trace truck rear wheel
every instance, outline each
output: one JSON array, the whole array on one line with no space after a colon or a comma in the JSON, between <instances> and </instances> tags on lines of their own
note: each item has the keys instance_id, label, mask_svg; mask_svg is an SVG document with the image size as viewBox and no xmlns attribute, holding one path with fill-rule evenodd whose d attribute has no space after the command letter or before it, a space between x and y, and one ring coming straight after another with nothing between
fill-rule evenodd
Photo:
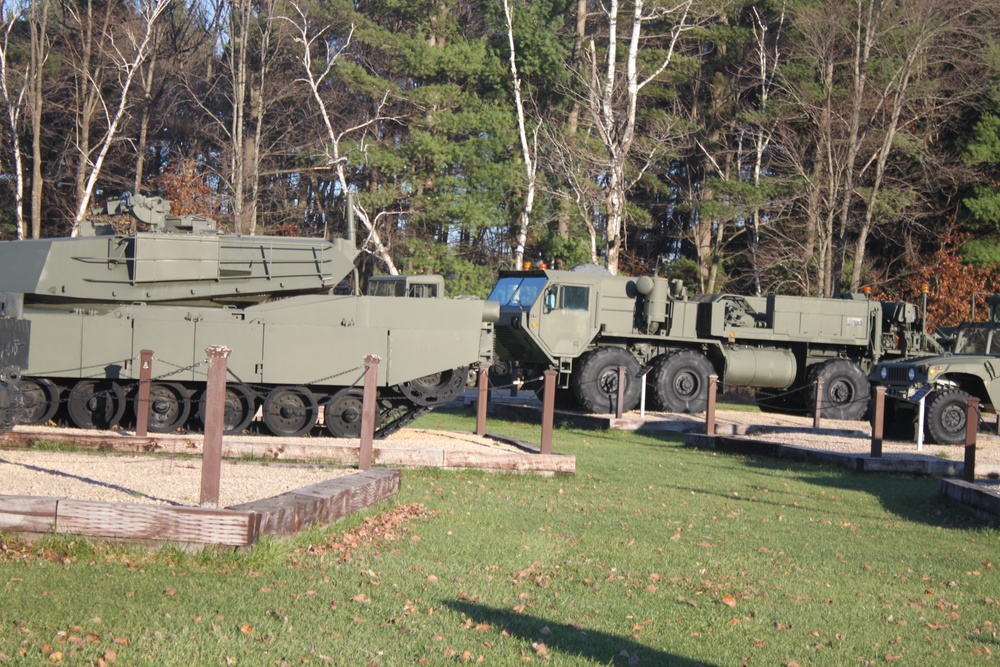
<instances>
[{"instance_id":1,"label":"truck rear wheel","mask_svg":"<svg viewBox=\"0 0 1000 667\"><path fill-rule=\"evenodd\" d=\"M655 362L652 374L654 390L654 399L658 405L666 411L680 413L699 413L706 410L708 393L708 376L715 373L714 365L702 354L692 350L679 350L660 357Z\"/></svg>"},{"instance_id":2,"label":"truck rear wheel","mask_svg":"<svg viewBox=\"0 0 1000 667\"><path fill-rule=\"evenodd\" d=\"M961 444L965 442L965 438L967 423L967 407L969 395L960 389L951 389L935 392L929 400L926 410L926 427L931 439L938 444L946 445Z\"/></svg>"},{"instance_id":3,"label":"truck rear wheel","mask_svg":"<svg viewBox=\"0 0 1000 667\"><path fill-rule=\"evenodd\" d=\"M846 359L834 359L815 366L809 373L810 397L809 409L814 410L816 394L816 381L821 377L823 382L822 409L821 417L840 420L861 420L868 410L870 399L870 386L866 376L854 362Z\"/></svg>"},{"instance_id":4,"label":"truck rear wheel","mask_svg":"<svg viewBox=\"0 0 1000 667\"><path fill-rule=\"evenodd\" d=\"M636 375L641 367L634 356L624 349L615 347L602 347L585 354L571 378L571 389L581 407L592 413L612 413L617 411L619 366L626 366L626 380L622 412L632 410L638 403L641 387Z\"/></svg>"}]
</instances>

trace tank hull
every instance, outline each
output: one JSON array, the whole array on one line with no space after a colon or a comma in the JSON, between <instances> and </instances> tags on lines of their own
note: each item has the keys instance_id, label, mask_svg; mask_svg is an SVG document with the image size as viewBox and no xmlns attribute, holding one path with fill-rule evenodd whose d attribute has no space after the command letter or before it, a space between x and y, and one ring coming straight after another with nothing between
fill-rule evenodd
<instances>
[{"instance_id":1,"label":"tank hull","mask_svg":"<svg viewBox=\"0 0 1000 667\"><path fill-rule=\"evenodd\" d=\"M231 373L244 382L265 385L293 384L311 386L321 393L356 384L365 355L380 356L378 383L385 388L441 371L478 364L481 352L482 301L339 296L299 296L242 310L154 305L107 306L100 304L70 309L28 306L23 316L32 323L32 348L24 375L54 379L97 378L137 381L139 352L152 349L156 363L154 377L168 377L172 381L205 382L205 349L213 344L231 348L228 364Z\"/></svg>"}]
</instances>

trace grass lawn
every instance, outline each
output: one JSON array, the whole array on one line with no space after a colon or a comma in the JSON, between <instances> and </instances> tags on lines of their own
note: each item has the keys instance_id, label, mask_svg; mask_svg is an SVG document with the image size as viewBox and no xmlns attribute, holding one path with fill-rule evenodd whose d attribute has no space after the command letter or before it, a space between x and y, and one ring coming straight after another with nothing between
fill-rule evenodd
<instances>
[{"instance_id":1,"label":"grass lawn","mask_svg":"<svg viewBox=\"0 0 1000 667\"><path fill-rule=\"evenodd\" d=\"M851 474L845 470L735 457L686 448L675 437L556 429L554 447L577 457L576 476L552 477L406 469L397 500L359 517L282 542L266 542L249 554L155 552L60 538L29 544L0 535L0 665L425 665L542 663L556 665L741 665L994 664L1000 657L996 625L1000 624L1000 532L984 528L964 510L939 498L936 479ZM437 411L419 420L417 427L473 430L473 418ZM538 442L538 427L491 421L488 430Z\"/></svg>"}]
</instances>

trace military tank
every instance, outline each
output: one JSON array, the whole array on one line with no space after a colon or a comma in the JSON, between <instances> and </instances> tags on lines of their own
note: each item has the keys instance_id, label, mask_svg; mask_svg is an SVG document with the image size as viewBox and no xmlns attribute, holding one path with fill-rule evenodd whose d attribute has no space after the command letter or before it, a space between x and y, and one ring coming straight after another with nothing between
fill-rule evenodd
<instances>
[{"instance_id":1,"label":"military tank","mask_svg":"<svg viewBox=\"0 0 1000 667\"><path fill-rule=\"evenodd\" d=\"M27 366L30 334L30 323L20 317L23 300L22 295L14 294L0 293L0 434L7 432L18 422L23 419L24 397L18 385L22 367Z\"/></svg>"},{"instance_id":2,"label":"military tank","mask_svg":"<svg viewBox=\"0 0 1000 667\"><path fill-rule=\"evenodd\" d=\"M38 424L53 420L83 429L110 428L134 422L141 350L154 352L147 428L158 433L199 428L205 411L206 347L220 345L230 348L224 427L227 435L262 426L276 436L299 436L312 432L321 416L330 435L352 438L360 433L363 361L368 354L379 356L377 436L386 436L427 410L451 401L465 389L475 366L492 362L492 326L499 309L484 300L363 295L343 286L358 283L354 262L357 252L352 215L344 237L328 239L222 234L212 219L198 215L173 216L168 200L136 195L107 205L100 216L88 218L77 237L0 242L0 291L23 294L23 318L30 323L30 351L17 383L24 400L24 422Z\"/></svg>"}]
</instances>

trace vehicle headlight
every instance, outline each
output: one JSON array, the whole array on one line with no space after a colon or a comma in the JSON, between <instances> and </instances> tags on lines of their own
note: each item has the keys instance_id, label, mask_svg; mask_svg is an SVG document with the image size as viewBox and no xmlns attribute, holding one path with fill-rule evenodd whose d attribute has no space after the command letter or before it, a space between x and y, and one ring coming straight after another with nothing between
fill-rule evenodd
<instances>
[{"instance_id":1,"label":"vehicle headlight","mask_svg":"<svg viewBox=\"0 0 1000 667\"><path fill-rule=\"evenodd\" d=\"M915 368L911 367L908 372L908 378L911 382L915 380L917 374Z\"/></svg>"},{"instance_id":2,"label":"vehicle headlight","mask_svg":"<svg viewBox=\"0 0 1000 667\"><path fill-rule=\"evenodd\" d=\"M880 369L880 378L885 381L888 377L888 368L884 366L883 365Z\"/></svg>"}]
</instances>

